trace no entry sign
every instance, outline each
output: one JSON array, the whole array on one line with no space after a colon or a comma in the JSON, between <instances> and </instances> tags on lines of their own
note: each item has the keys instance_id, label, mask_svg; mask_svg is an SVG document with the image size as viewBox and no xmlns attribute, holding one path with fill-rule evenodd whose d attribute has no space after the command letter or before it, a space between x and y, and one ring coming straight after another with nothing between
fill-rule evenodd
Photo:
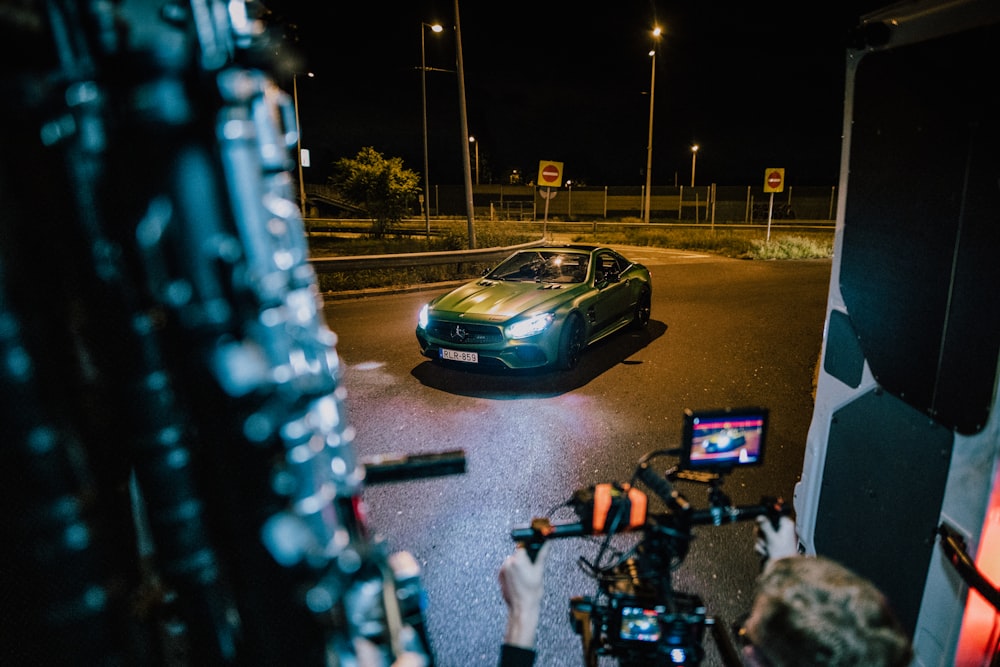
<instances>
[{"instance_id":1,"label":"no entry sign","mask_svg":"<svg viewBox=\"0 0 1000 667\"><path fill-rule=\"evenodd\" d=\"M557 188L561 186L563 171L563 162L546 161L544 160L539 162L539 169L537 182L540 187L553 187Z\"/></svg>"},{"instance_id":2,"label":"no entry sign","mask_svg":"<svg viewBox=\"0 0 1000 667\"><path fill-rule=\"evenodd\" d=\"M770 168L765 170L765 178L763 191L766 193L778 193L783 192L784 180L784 168Z\"/></svg>"}]
</instances>

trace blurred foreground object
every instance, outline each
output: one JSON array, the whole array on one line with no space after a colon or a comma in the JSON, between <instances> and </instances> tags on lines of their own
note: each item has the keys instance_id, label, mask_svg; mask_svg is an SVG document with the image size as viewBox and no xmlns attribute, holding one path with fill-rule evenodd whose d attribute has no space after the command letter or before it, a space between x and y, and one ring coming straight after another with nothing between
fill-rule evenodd
<instances>
[{"instance_id":1,"label":"blurred foreground object","mask_svg":"<svg viewBox=\"0 0 1000 667\"><path fill-rule=\"evenodd\" d=\"M419 568L407 553L390 556L365 525L362 491L364 468L354 457L334 336L323 321L303 230L288 171L297 136L291 99L271 79L279 49L246 2L207 0L184 2L55 0L2 5L2 114L0 138L0 401L3 429L3 628L0 661L8 664L353 665L359 643L377 664L389 665L402 653L430 655L422 625Z\"/></svg>"}]
</instances>

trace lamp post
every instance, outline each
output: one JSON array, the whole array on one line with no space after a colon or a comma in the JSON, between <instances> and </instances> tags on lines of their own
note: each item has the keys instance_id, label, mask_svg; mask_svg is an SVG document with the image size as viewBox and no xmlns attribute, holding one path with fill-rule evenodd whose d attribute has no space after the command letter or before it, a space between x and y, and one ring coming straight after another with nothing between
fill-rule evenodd
<instances>
[{"instance_id":1,"label":"lamp post","mask_svg":"<svg viewBox=\"0 0 1000 667\"><path fill-rule=\"evenodd\" d=\"M303 172L301 138L302 134L299 113L297 86L297 73L293 73L293 101L296 129L296 151L300 201L300 215L304 219L306 215L306 201L303 176ZM307 72L306 75L311 78L315 76L312 72Z\"/></svg>"},{"instance_id":2,"label":"lamp post","mask_svg":"<svg viewBox=\"0 0 1000 667\"><path fill-rule=\"evenodd\" d=\"M443 30L442 26L437 24L428 24L421 22L421 84L422 92L424 171L424 210L426 234L429 239L430 233L429 206L430 201L429 180L428 139L427 118L426 68L425 45L425 27L430 28L432 32L439 33Z\"/></svg>"},{"instance_id":3,"label":"lamp post","mask_svg":"<svg viewBox=\"0 0 1000 667\"><path fill-rule=\"evenodd\" d=\"M649 51L649 55L651 58L651 72L649 118L646 173L645 195L644 210L644 222L649 224L650 214L651 176L652 162L653 122L654 103L656 60L656 49L654 43L654 48ZM662 32L659 27L654 27L652 34L654 39L658 39Z\"/></svg>"},{"instance_id":4,"label":"lamp post","mask_svg":"<svg viewBox=\"0 0 1000 667\"><path fill-rule=\"evenodd\" d=\"M463 163L468 229L468 241L469 249L475 249L476 245L474 221L474 207L471 178L471 169L469 152L467 148L468 136L469 138L464 75L464 69L459 12L459 0L454 0L457 61L459 92L461 133L463 146Z\"/></svg>"},{"instance_id":5,"label":"lamp post","mask_svg":"<svg viewBox=\"0 0 1000 667\"><path fill-rule=\"evenodd\" d=\"M695 187L695 177L696 159L697 153L699 149L699 145L696 144L691 147L692 154L691 173L691 187Z\"/></svg>"},{"instance_id":6,"label":"lamp post","mask_svg":"<svg viewBox=\"0 0 1000 667\"><path fill-rule=\"evenodd\" d=\"M479 155L479 144L474 136L469 136L469 142L474 145L475 155L475 184L478 185L480 184Z\"/></svg>"}]
</instances>

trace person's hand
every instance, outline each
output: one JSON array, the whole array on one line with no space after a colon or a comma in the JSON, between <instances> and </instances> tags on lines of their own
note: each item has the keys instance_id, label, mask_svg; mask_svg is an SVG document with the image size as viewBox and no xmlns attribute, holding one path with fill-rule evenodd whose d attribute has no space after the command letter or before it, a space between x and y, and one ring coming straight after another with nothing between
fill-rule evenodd
<instances>
[{"instance_id":1,"label":"person's hand","mask_svg":"<svg viewBox=\"0 0 1000 667\"><path fill-rule=\"evenodd\" d=\"M781 558L798 555L798 539L795 529L794 521L786 516L780 516L777 530L772 524L769 518L761 515L757 520L756 542L755 549L765 561L765 570L769 564Z\"/></svg>"},{"instance_id":2,"label":"person's hand","mask_svg":"<svg viewBox=\"0 0 1000 667\"><path fill-rule=\"evenodd\" d=\"M498 576L503 598L508 607L508 621L504 643L529 649L534 648L535 640L540 613L541 600L544 592L543 585L544 564L550 544L547 542L542 545L533 563L528 555L527 550L520 546L501 565Z\"/></svg>"}]
</instances>

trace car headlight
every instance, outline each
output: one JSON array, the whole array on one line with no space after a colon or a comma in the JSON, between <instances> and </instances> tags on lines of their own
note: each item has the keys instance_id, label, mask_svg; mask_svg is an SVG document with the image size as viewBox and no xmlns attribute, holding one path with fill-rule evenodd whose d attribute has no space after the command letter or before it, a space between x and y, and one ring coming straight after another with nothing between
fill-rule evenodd
<instances>
[{"instance_id":1,"label":"car headlight","mask_svg":"<svg viewBox=\"0 0 1000 667\"><path fill-rule=\"evenodd\" d=\"M549 313L544 313L530 318L513 323L506 328L506 335L511 339L518 339L525 338L536 335L542 332L553 322L554 318L553 314Z\"/></svg>"},{"instance_id":2,"label":"car headlight","mask_svg":"<svg viewBox=\"0 0 1000 667\"><path fill-rule=\"evenodd\" d=\"M424 330L427 326L429 321L429 304L424 304L421 308L418 314L418 327Z\"/></svg>"}]
</instances>

